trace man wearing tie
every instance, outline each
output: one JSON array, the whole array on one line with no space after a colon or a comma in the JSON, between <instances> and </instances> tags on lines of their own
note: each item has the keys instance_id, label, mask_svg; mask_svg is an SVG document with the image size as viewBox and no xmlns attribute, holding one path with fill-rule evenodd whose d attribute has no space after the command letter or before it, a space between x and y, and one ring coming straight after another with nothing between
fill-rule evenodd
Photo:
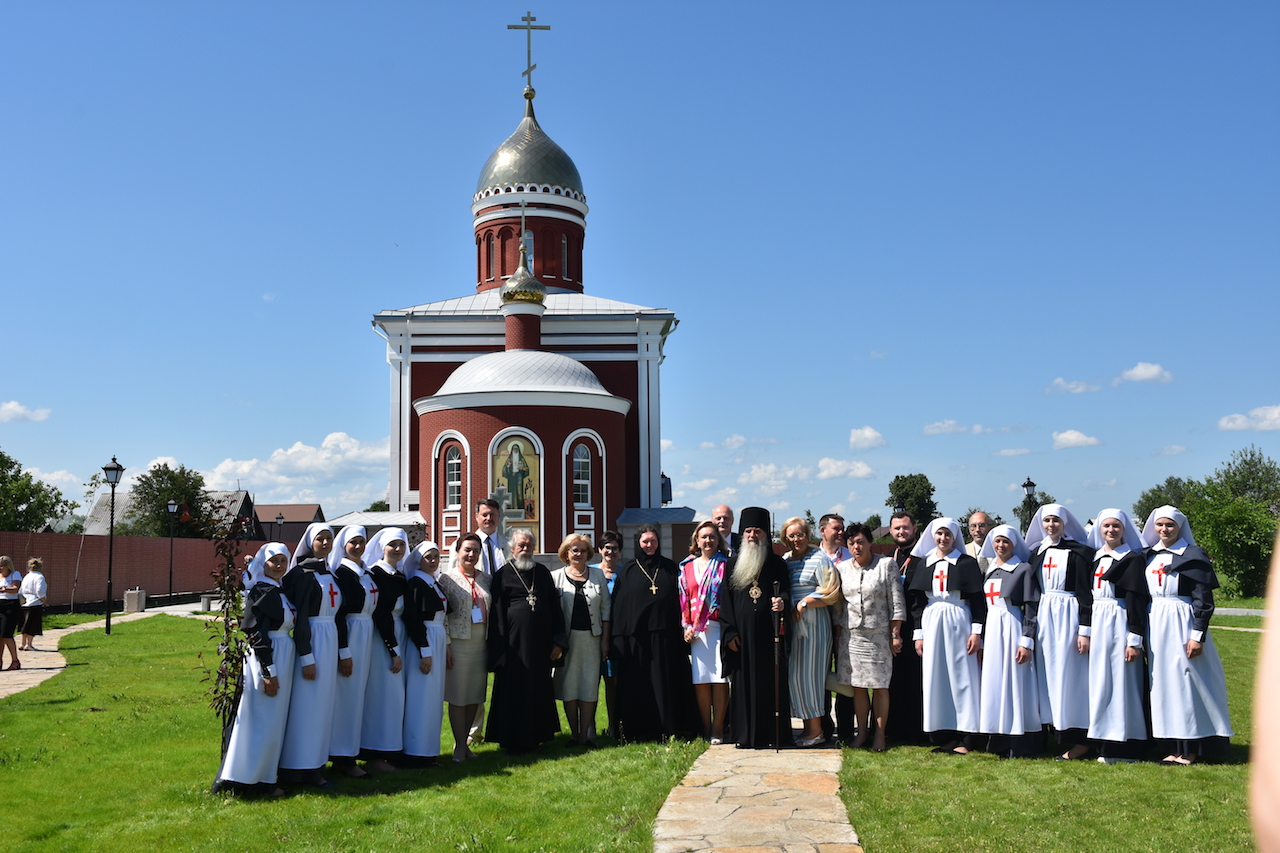
<instances>
[{"instance_id":1,"label":"man wearing tie","mask_svg":"<svg viewBox=\"0 0 1280 853\"><path fill-rule=\"evenodd\" d=\"M971 540L965 548L966 553L978 560L980 569L985 573L989 567L990 559L979 556L987 535L993 526L990 517L983 511L974 511L968 519L968 529Z\"/></svg>"},{"instance_id":2,"label":"man wearing tie","mask_svg":"<svg viewBox=\"0 0 1280 853\"><path fill-rule=\"evenodd\" d=\"M726 556L732 559L737 557L741 543L741 535L733 531L734 513L728 505L719 505L713 509L712 520L723 537L727 552Z\"/></svg>"}]
</instances>

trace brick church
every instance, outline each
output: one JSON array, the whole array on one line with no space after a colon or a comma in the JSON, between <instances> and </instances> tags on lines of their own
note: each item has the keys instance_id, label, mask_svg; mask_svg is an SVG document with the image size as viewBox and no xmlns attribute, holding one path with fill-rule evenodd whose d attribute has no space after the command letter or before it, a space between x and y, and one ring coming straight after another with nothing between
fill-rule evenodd
<instances>
[{"instance_id":1,"label":"brick church","mask_svg":"<svg viewBox=\"0 0 1280 853\"><path fill-rule=\"evenodd\" d=\"M629 520L663 514L660 457L660 371L665 340L679 323L671 311L591 296L585 289L584 250L588 209L583 182L571 157L542 130L534 113L534 89L524 88L524 115L512 135L496 148L481 168L471 206L474 230L475 280L473 293L374 314L373 327L386 340L390 377L391 446L389 502L392 510L419 510L431 535L446 548L471 527L474 502L495 493L506 501L508 524L532 528L538 551L555 551L564 535L579 531L595 541L601 532L616 526L626 510Z\"/></svg>"}]
</instances>

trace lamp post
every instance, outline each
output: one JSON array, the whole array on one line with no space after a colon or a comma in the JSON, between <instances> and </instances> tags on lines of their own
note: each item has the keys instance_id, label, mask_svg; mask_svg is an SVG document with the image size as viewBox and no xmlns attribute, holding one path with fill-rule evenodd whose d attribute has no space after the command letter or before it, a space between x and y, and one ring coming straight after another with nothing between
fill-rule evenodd
<instances>
[{"instance_id":1,"label":"lamp post","mask_svg":"<svg viewBox=\"0 0 1280 853\"><path fill-rule=\"evenodd\" d=\"M174 521L178 507L177 501L170 499L167 505L169 516L170 559L169 562L169 593L170 599L173 595L173 589L174 537Z\"/></svg>"},{"instance_id":2,"label":"lamp post","mask_svg":"<svg viewBox=\"0 0 1280 853\"><path fill-rule=\"evenodd\" d=\"M1034 513L1034 497L1037 484L1032 481L1029 476L1022 485L1024 493L1024 513L1025 515L1024 526L1029 529Z\"/></svg>"},{"instance_id":3,"label":"lamp post","mask_svg":"<svg viewBox=\"0 0 1280 853\"><path fill-rule=\"evenodd\" d=\"M285 520L282 512L276 516L277 534L276 541L282 541L282 534L283 524Z\"/></svg>"},{"instance_id":4,"label":"lamp post","mask_svg":"<svg viewBox=\"0 0 1280 853\"><path fill-rule=\"evenodd\" d=\"M113 598L113 563L115 491L125 469L113 456L110 464L103 466L104 475L111 490L109 536L109 552L106 597L106 625L105 630L106 636L111 634L111 614Z\"/></svg>"}]
</instances>

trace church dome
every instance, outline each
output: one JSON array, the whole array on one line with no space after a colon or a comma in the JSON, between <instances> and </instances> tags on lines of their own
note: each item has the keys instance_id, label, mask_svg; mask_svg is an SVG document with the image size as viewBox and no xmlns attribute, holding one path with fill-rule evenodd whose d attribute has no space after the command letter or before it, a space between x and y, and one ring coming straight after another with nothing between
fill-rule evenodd
<instances>
[{"instance_id":1,"label":"church dome","mask_svg":"<svg viewBox=\"0 0 1280 853\"><path fill-rule=\"evenodd\" d=\"M513 134L494 151L483 166L477 185L475 198L479 199L482 195L507 192L543 191L585 201L581 178L576 166L568 154L541 129L534 114L532 89L526 89L525 96L527 100L525 115Z\"/></svg>"},{"instance_id":2,"label":"church dome","mask_svg":"<svg viewBox=\"0 0 1280 853\"><path fill-rule=\"evenodd\" d=\"M511 350L487 354L467 361L453 372L434 396L488 392L546 391L553 392L567 392L611 396L591 370L583 364L569 357L550 352L534 350Z\"/></svg>"}]
</instances>

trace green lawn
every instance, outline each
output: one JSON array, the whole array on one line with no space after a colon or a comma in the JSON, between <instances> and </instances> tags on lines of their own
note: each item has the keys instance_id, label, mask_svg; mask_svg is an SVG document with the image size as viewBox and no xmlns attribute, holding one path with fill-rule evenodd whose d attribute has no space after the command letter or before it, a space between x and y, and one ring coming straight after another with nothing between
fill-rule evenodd
<instances>
[{"instance_id":1,"label":"green lawn","mask_svg":"<svg viewBox=\"0 0 1280 853\"><path fill-rule=\"evenodd\" d=\"M280 802L249 801L207 793L218 766L218 730L204 697L197 651L213 647L198 620L158 616L113 627L111 638L97 631L70 634L60 645L69 669L38 687L0 701L0 762L7 842L24 851L91 851L140 849L145 851L416 850L652 850L652 821L665 798L703 748L701 744L635 745L585 752L561 748L561 739L538 758L509 759L493 746L480 746L481 759L464 765L403 772L364 783L339 777L337 786L326 794L305 792ZM445 754L453 748L446 734Z\"/></svg>"},{"instance_id":2,"label":"green lawn","mask_svg":"<svg viewBox=\"0 0 1280 853\"><path fill-rule=\"evenodd\" d=\"M1222 608L1262 609L1266 610L1266 597L1235 598L1229 598L1215 595L1215 607Z\"/></svg>"},{"instance_id":3,"label":"green lawn","mask_svg":"<svg viewBox=\"0 0 1280 853\"><path fill-rule=\"evenodd\" d=\"M840 792L867 853L924 853L928 851L995 851L999 853L1043 853L1070 851L1247 851L1254 849L1247 810L1248 750L1252 726L1251 704L1259 635L1225 631L1213 634L1227 673L1230 710L1236 734L1228 763L1174 769L1152 764L1106 766L1093 762L1055 762L1050 759L1002 761L986 754L960 758L932 755L926 748L897 748L880 755L847 749Z\"/></svg>"},{"instance_id":4,"label":"green lawn","mask_svg":"<svg viewBox=\"0 0 1280 853\"><path fill-rule=\"evenodd\" d=\"M1264 618L1255 616L1225 616L1216 614L1212 617L1211 624L1211 629L1216 626L1239 627L1260 629L1264 627Z\"/></svg>"}]
</instances>

